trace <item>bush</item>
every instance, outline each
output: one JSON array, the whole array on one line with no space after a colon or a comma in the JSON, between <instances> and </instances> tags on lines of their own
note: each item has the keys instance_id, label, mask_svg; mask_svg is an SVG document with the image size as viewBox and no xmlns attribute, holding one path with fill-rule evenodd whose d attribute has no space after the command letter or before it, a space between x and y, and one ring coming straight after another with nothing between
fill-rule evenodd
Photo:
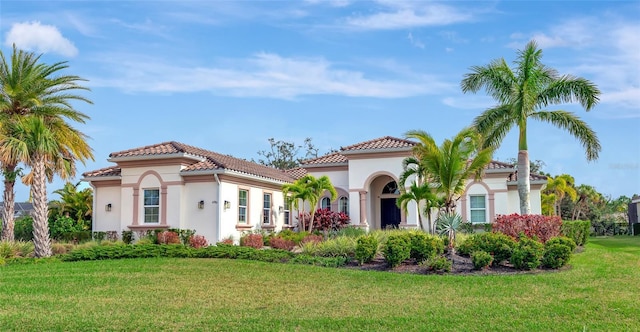
<instances>
[{"instance_id":1,"label":"bush","mask_svg":"<svg viewBox=\"0 0 640 332\"><path fill-rule=\"evenodd\" d=\"M548 240L545 244L545 246L551 245L554 244L559 244L564 245L569 247L572 253L576 248L577 246L575 242L570 238L565 236L561 236L559 237L555 237Z\"/></svg>"},{"instance_id":2,"label":"bush","mask_svg":"<svg viewBox=\"0 0 640 332\"><path fill-rule=\"evenodd\" d=\"M407 233L411 244L411 250L410 257L415 259L419 262L443 253L444 249L444 243L441 238L429 235L421 231L413 231Z\"/></svg>"},{"instance_id":3,"label":"bush","mask_svg":"<svg viewBox=\"0 0 640 332\"><path fill-rule=\"evenodd\" d=\"M162 231L158 233L157 234L157 238L158 244L181 244L181 240L180 239L179 234L173 231Z\"/></svg>"},{"instance_id":4,"label":"bush","mask_svg":"<svg viewBox=\"0 0 640 332\"><path fill-rule=\"evenodd\" d=\"M247 234L243 236L242 236L240 240L240 246L246 246L258 249L262 248L264 245L263 238L262 234Z\"/></svg>"},{"instance_id":5,"label":"bush","mask_svg":"<svg viewBox=\"0 0 640 332\"><path fill-rule=\"evenodd\" d=\"M534 239L522 236L524 237L520 237L519 241L513 251L510 261L516 269L527 270L535 269L540 266L544 251L544 245Z\"/></svg>"},{"instance_id":6,"label":"bush","mask_svg":"<svg viewBox=\"0 0 640 332\"><path fill-rule=\"evenodd\" d=\"M388 238L385 245L384 250L384 254L386 262L393 268L399 265L404 261L410 258L411 250L411 244L408 236L401 234L391 234Z\"/></svg>"},{"instance_id":7,"label":"bush","mask_svg":"<svg viewBox=\"0 0 640 332\"><path fill-rule=\"evenodd\" d=\"M346 265L347 259L343 257L323 257L313 256L302 254L294 257L288 262L298 264L312 265L326 267L340 267Z\"/></svg>"},{"instance_id":8,"label":"bush","mask_svg":"<svg viewBox=\"0 0 640 332\"><path fill-rule=\"evenodd\" d=\"M32 241L33 237L33 219L29 216L24 216L19 218L14 221L14 232L15 240L24 241Z\"/></svg>"},{"instance_id":9,"label":"bush","mask_svg":"<svg viewBox=\"0 0 640 332\"><path fill-rule=\"evenodd\" d=\"M334 236L337 237L343 236L355 238L358 238L367 234L366 230L363 228L355 227L351 227L347 226L335 232Z\"/></svg>"},{"instance_id":10,"label":"bush","mask_svg":"<svg viewBox=\"0 0 640 332\"><path fill-rule=\"evenodd\" d=\"M370 235L366 235L358 238L356 243L355 256L356 260L361 264L368 263L372 261L375 257L378 251L378 241L375 236Z\"/></svg>"},{"instance_id":11,"label":"bush","mask_svg":"<svg viewBox=\"0 0 640 332\"><path fill-rule=\"evenodd\" d=\"M189 238L188 242L190 246L197 249L198 248L205 247L209 244L208 243L205 237L201 235L191 235Z\"/></svg>"},{"instance_id":12,"label":"bush","mask_svg":"<svg viewBox=\"0 0 640 332\"><path fill-rule=\"evenodd\" d=\"M60 255L65 254L69 251L68 248L68 247L61 243L52 243L51 246L51 250L53 255Z\"/></svg>"},{"instance_id":13,"label":"bush","mask_svg":"<svg viewBox=\"0 0 640 332\"><path fill-rule=\"evenodd\" d=\"M123 230L122 233L122 239L125 244L130 244L133 242L134 238L134 233L133 231L129 231Z\"/></svg>"},{"instance_id":14,"label":"bush","mask_svg":"<svg viewBox=\"0 0 640 332\"><path fill-rule=\"evenodd\" d=\"M339 237L316 243L316 255L323 257L339 257L350 258L355 256L356 246L356 240L352 238L346 237Z\"/></svg>"},{"instance_id":15,"label":"bush","mask_svg":"<svg viewBox=\"0 0 640 332\"><path fill-rule=\"evenodd\" d=\"M536 237L544 243L550 238L560 235L560 230L562 223L561 218L557 216L527 215L512 214L510 215L498 215L492 227L494 232L501 232L514 238L518 237L520 233L524 233L528 237Z\"/></svg>"},{"instance_id":16,"label":"bush","mask_svg":"<svg viewBox=\"0 0 640 332\"><path fill-rule=\"evenodd\" d=\"M475 231L472 223L468 222L464 222L459 226L458 230L460 233L469 234L473 234Z\"/></svg>"},{"instance_id":17,"label":"bush","mask_svg":"<svg viewBox=\"0 0 640 332\"><path fill-rule=\"evenodd\" d=\"M79 232L84 231L84 222L75 220L69 217L61 216L57 216L55 219L51 218L49 220L49 229L50 235L52 239L70 241L75 240L79 242L81 239L77 239Z\"/></svg>"},{"instance_id":18,"label":"bush","mask_svg":"<svg viewBox=\"0 0 640 332\"><path fill-rule=\"evenodd\" d=\"M631 227L627 221L593 221L591 227L592 225L592 231L591 235L596 236L612 236L627 235L631 235Z\"/></svg>"},{"instance_id":19,"label":"bush","mask_svg":"<svg viewBox=\"0 0 640 332\"><path fill-rule=\"evenodd\" d=\"M578 246L582 246L586 244L590 233L591 227L591 222L589 221L576 220L576 221L562 221L561 231L562 235L566 236L572 239Z\"/></svg>"},{"instance_id":20,"label":"bush","mask_svg":"<svg viewBox=\"0 0 640 332\"><path fill-rule=\"evenodd\" d=\"M100 242L102 241L107 237L107 233L102 231L95 231L97 232L93 232L92 235L93 240L98 241L96 242Z\"/></svg>"},{"instance_id":21,"label":"bush","mask_svg":"<svg viewBox=\"0 0 640 332\"><path fill-rule=\"evenodd\" d=\"M494 259L492 255L482 250L478 250L480 251L475 251L471 253L471 258L473 265L476 270L486 269L489 265L491 265Z\"/></svg>"},{"instance_id":22,"label":"bush","mask_svg":"<svg viewBox=\"0 0 640 332\"><path fill-rule=\"evenodd\" d=\"M270 240L270 246L275 249L281 249L291 251L296 245L295 241L285 239L281 237L279 235L274 237Z\"/></svg>"},{"instance_id":23,"label":"bush","mask_svg":"<svg viewBox=\"0 0 640 332\"><path fill-rule=\"evenodd\" d=\"M297 245L301 244L302 240L310 233L303 231L299 232L295 232L289 229L285 229L277 234L277 237L284 239L282 240L287 240L292 241Z\"/></svg>"},{"instance_id":24,"label":"bush","mask_svg":"<svg viewBox=\"0 0 640 332\"><path fill-rule=\"evenodd\" d=\"M545 267L556 269L561 267L567 264L571 257L572 249L568 246L563 244L557 243L550 244L550 246L548 241L545 245L544 253L542 260L542 265Z\"/></svg>"},{"instance_id":25,"label":"bush","mask_svg":"<svg viewBox=\"0 0 640 332\"><path fill-rule=\"evenodd\" d=\"M439 272L450 272L452 268L452 262L445 257L441 256L437 256L426 260L419 265L426 267L428 271Z\"/></svg>"},{"instance_id":26,"label":"bush","mask_svg":"<svg viewBox=\"0 0 640 332\"><path fill-rule=\"evenodd\" d=\"M319 243L323 241L324 240L323 236L319 235L312 234L309 234L305 235L301 242L301 244L312 242L315 243Z\"/></svg>"},{"instance_id":27,"label":"bush","mask_svg":"<svg viewBox=\"0 0 640 332\"><path fill-rule=\"evenodd\" d=\"M349 225L350 217L346 214L341 212L337 212L326 209L317 209L314 215L314 220L313 229L319 231L325 232L332 231L337 231ZM305 213L300 213L298 217L297 217L301 224L307 228L311 217L309 212L303 212Z\"/></svg>"},{"instance_id":28,"label":"bush","mask_svg":"<svg viewBox=\"0 0 640 332\"><path fill-rule=\"evenodd\" d=\"M513 249L516 245L516 241L508 235L501 233L486 233L475 234L458 244L457 250L460 255L468 256L475 251L484 251L492 255L494 259L492 263L495 267L506 260L510 259Z\"/></svg>"}]
</instances>

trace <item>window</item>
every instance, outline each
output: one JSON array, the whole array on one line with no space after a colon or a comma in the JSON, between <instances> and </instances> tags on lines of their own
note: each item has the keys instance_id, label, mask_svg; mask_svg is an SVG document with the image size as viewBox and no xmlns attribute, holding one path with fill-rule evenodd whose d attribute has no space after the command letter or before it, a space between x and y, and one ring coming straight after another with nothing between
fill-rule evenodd
<instances>
[{"instance_id":1,"label":"window","mask_svg":"<svg viewBox=\"0 0 640 332\"><path fill-rule=\"evenodd\" d=\"M290 211L288 206L286 206L284 212L284 224L286 225L290 225Z\"/></svg>"},{"instance_id":2,"label":"window","mask_svg":"<svg viewBox=\"0 0 640 332\"><path fill-rule=\"evenodd\" d=\"M346 213L344 214L349 214L349 209L348 198L346 197L340 197L339 202L339 212Z\"/></svg>"},{"instance_id":3,"label":"window","mask_svg":"<svg viewBox=\"0 0 640 332\"><path fill-rule=\"evenodd\" d=\"M392 182L387 183L383 189L382 194L399 194L400 192L398 188L397 183L394 181L390 181Z\"/></svg>"},{"instance_id":4,"label":"window","mask_svg":"<svg viewBox=\"0 0 640 332\"><path fill-rule=\"evenodd\" d=\"M485 195L476 195L474 196L470 196L470 221L473 223L487 223L486 212L486 204Z\"/></svg>"},{"instance_id":5,"label":"window","mask_svg":"<svg viewBox=\"0 0 640 332\"><path fill-rule=\"evenodd\" d=\"M331 205L330 198L328 197L323 197L321 201L321 208L324 209L331 210Z\"/></svg>"},{"instance_id":6,"label":"window","mask_svg":"<svg viewBox=\"0 0 640 332\"><path fill-rule=\"evenodd\" d=\"M144 193L143 197L144 201L144 223L159 223L159 206L160 202L159 195L159 189L144 189Z\"/></svg>"},{"instance_id":7,"label":"window","mask_svg":"<svg viewBox=\"0 0 640 332\"><path fill-rule=\"evenodd\" d=\"M248 195L248 191L246 190L241 189L240 191L239 189L238 200L238 223L245 224L249 223L248 222L247 217Z\"/></svg>"},{"instance_id":8,"label":"window","mask_svg":"<svg viewBox=\"0 0 640 332\"><path fill-rule=\"evenodd\" d=\"M271 222L271 194L267 193L263 194L263 223L266 224L270 224Z\"/></svg>"}]
</instances>

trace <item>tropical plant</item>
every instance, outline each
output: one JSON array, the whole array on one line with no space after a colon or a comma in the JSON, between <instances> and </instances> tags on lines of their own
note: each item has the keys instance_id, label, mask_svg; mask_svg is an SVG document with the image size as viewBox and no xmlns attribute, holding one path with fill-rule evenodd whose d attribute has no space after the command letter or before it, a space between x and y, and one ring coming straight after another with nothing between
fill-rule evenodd
<instances>
[{"instance_id":1,"label":"tropical plant","mask_svg":"<svg viewBox=\"0 0 640 332\"><path fill-rule=\"evenodd\" d=\"M49 118L55 117L82 123L90 117L76 110L70 102L77 101L92 103L88 99L75 93L76 91L89 89L79 84L85 79L72 75L65 75L60 72L69 66L64 62L58 62L50 65L39 62L41 55L19 50L14 46L9 62L1 50L0 52L0 132L6 133L4 124L11 120L29 115L40 115ZM13 158L18 154L1 151L2 157L0 163L4 180L4 190L3 194L4 208L2 213L3 227L2 240L13 240L13 225L15 197L14 192L14 187L17 177L21 175L18 165L22 160ZM63 155L58 155L44 161L52 173L57 173L62 176L74 176L73 159L68 159ZM75 154L81 161L92 156L87 149L83 154L75 148L73 144ZM77 142L79 148L86 147L85 141Z\"/></svg>"},{"instance_id":2,"label":"tropical plant","mask_svg":"<svg viewBox=\"0 0 640 332\"><path fill-rule=\"evenodd\" d=\"M53 191L53 193L60 196L60 200L54 200L49 203L49 217L65 216L72 217L79 222L91 222L93 199L93 192L90 187L78 191L78 188L81 182L74 183L66 182L63 188Z\"/></svg>"},{"instance_id":3,"label":"tropical plant","mask_svg":"<svg viewBox=\"0 0 640 332\"><path fill-rule=\"evenodd\" d=\"M574 186L575 180L571 175L566 174L562 174L555 177L549 177L547 180L547 185L543 193L544 196L543 203L553 203L552 207L544 209L554 215L561 216L561 203L564 198L567 197L572 201L577 200L577 192ZM546 199L548 197L551 199Z\"/></svg>"},{"instance_id":4,"label":"tropical plant","mask_svg":"<svg viewBox=\"0 0 640 332\"><path fill-rule=\"evenodd\" d=\"M483 140L480 134L472 128L464 128L452 139L446 139L439 147L432 136L422 130L414 130L406 133L406 137L418 140L418 144L414 146L412 153L414 158L419 161L420 178L426 180L437 196L441 197L444 213L452 213L455 209L457 200L464 194L466 182L471 177L479 178L484 168L491 160L493 151L492 147L481 148Z\"/></svg>"},{"instance_id":5,"label":"tropical plant","mask_svg":"<svg viewBox=\"0 0 640 332\"><path fill-rule=\"evenodd\" d=\"M458 230L463 223L462 217L456 213L447 213L440 215L438 219L436 220L437 230L440 235L447 235L448 239L448 245L451 253L452 261L453 259L453 255L455 250L455 246L456 234Z\"/></svg>"},{"instance_id":6,"label":"tropical plant","mask_svg":"<svg viewBox=\"0 0 640 332\"><path fill-rule=\"evenodd\" d=\"M562 110L548 111L543 109L550 105L578 101L588 112L598 103L600 92L596 85L586 79L567 75L560 76L557 71L541 63L542 53L535 41L531 41L519 53L513 69L509 67L504 59L497 59L485 66L473 66L470 73L466 74L461 83L462 92L477 92L483 87L499 104L485 111L474 120L474 127L485 136L485 146L498 147L512 127L517 126L519 131L517 178L521 214L530 214L530 166L527 139L527 119L533 119L550 123L565 130L578 139L586 151L587 160L594 160L598 158L601 147L595 132L583 121L572 113Z\"/></svg>"},{"instance_id":7,"label":"tropical plant","mask_svg":"<svg viewBox=\"0 0 640 332\"><path fill-rule=\"evenodd\" d=\"M86 142L86 136L67 124L64 120L58 117L47 117L30 114L17 118L11 119L3 123L3 129L0 133L0 159L5 160L21 160L31 167L33 174L33 182L31 190L33 196L34 244L36 257L47 257L51 255L50 239L47 219L48 211L46 185L47 179L46 175L47 161L63 158L73 163L77 160L85 160L91 157L91 150Z\"/></svg>"},{"instance_id":8,"label":"tropical plant","mask_svg":"<svg viewBox=\"0 0 640 332\"><path fill-rule=\"evenodd\" d=\"M424 212L427 217L427 228L430 233L432 229L431 222L431 208L438 199L436 195L428 184L420 185L414 180L408 190L402 185L400 190L401 194L398 196L396 201L397 205L407 213L408 213L408 206L410 202L415 201L418 207L418 227L420 230L424 230L422 219L422 213L419 209L422 201L426 202Z\"/></svg>"},{"instance_id":9,"label":"tropical plant","mask_svg":"<svg viewBox=\"0 0 640 332\"><path fill-rule=\"evenodd\" d=\"M310 208L310 220L314 220L316 209L315 209L321 196L327 191L331 194L331 201L335 201L337 197L337 193L328 176L322 176L318 178L308 174L290 184L284 184L282 187L283 194L287 197L296 210L300 210L300 201L302 204L302 212L304 215L305 209L304 203L308 201ZM301 225L303 229L307 226L310 233L313 229L313 222L309 222L308 225Z\"/></svg>"}]
</instances>

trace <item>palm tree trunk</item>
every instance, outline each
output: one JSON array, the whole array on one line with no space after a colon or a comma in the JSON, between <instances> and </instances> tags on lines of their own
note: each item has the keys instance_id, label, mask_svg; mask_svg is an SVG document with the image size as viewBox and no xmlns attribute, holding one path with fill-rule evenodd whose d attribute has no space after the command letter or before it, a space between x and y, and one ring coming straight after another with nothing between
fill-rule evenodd
<instances>
[{"instance_id":1,"label":"palm tree trunk","mask_svg":"<svg viewBox=\"0 0 640 332\"><path fill-rule=\"evenodd\" d=\"M530 193L530 165L529 161L528 150L519 150L518 157L518 164L517 169L518 175L517 180L518 178L517 186L519 195L520 203L520 209L521 215L531 214Z\"/></svg>"},{"instance_id":2,"label":"palm tree trunk","mask_svg":"<svg viewBox=\"0 0 640 332\"><path fill-rule=\"evenodd\" d=\"M51 256L51 244L47 216L48 213L46 186L45 161L44 156L35 156L33 166L34 180L32 185L33 201L33 206L34 210L33 217L34 252L36 257L47 257Z\"/></svg>"},{"instance_id":3,"label":"palm tree trunk","mask_svg":"<svg viewBox=\"0 0 640 332\"><path fill-rule=\"evenodd\" d=\"M422 218L419 206L418 207L418 226L420 230L424 230L422 224L423 226L422 219Z\"/></svg>"},{"instance_id":4,"label":"palm tree trunk","mask_svg":"<svg viewBox=\"0 0 640 332\"><path fill-rule=\"evenodd\" d=\"M11 242L15 240L14 235L14 216L15 194L14 190L16 174L15 165L8 165L3 169L4 177L3 207L2 218L2 233L0 239L3 241L9 241Z\"/></svg>"}]
</instances>

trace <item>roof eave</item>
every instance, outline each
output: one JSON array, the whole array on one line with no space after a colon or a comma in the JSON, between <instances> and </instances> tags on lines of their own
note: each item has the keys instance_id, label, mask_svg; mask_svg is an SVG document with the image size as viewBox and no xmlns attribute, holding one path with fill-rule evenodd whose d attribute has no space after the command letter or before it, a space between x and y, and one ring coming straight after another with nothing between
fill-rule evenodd
<instances>
[{"instance_id":1,"label":"roof eave","mask_svg":"<svg viewBox=\"0 0 640 332\"><path fill-rule=\"evenodd\" d=\"M218 169L216 170L207 170L185 171L181 171L180 174L182 176L207 175L216 175L214 174L223 175L228 175L243 178L255 180L265 182L277 184L283 184L292 182L294 180L289 181L279 180L247 173L241 172L225 169Z\"/></svg>"},{"instance_id":2,"label":"roof eave","mask_svg":"<svg viewBox=\"0 0 640 332\"><path fill-rule=\"evenodd\" d=\"M409 152L414 148L412 147L402 147L400 148L390 148L374 149L370 149L348 150L343 150L339 152L344 155L366 154L376 153L393 152Z\"/></svg>"},{"instance_id":3,"label":"roof eave","mask_svg":"<svg viewBox=\"0 0 640 332\"><path fill-rule=\"evenodd\" d=\"M344 166L348 166L348 162L341 162L337 163L328 163L310 164L306 164L300 165L300 167L305 169L310 168L332 167Z\"/></svg>"},{"instance_id":4,"label":"roof eave","mask_svg":"<svg viewBox=\"0 0 640 332\"><path fill-rule=\"evenodd\" d=\"M79 180L86 182L105 181L120 180L123 178L120 176L86 176L82 178Z\"/></svg>"},{"instance_id":5,"label":"roof eave","mask_svg":"<svg viewBox=\"0 0 640 332\"><path fill-rule=\"evenodd\" d=\"M138 155L132 156L110 157L107 161L118 163L116 162L131 161L156 160L164 159L183 158L191 159L197 161L202 161L207 159L201 156L185 153L172 153L168 154L156 154Z\"/></svg>"}]
</instances>

